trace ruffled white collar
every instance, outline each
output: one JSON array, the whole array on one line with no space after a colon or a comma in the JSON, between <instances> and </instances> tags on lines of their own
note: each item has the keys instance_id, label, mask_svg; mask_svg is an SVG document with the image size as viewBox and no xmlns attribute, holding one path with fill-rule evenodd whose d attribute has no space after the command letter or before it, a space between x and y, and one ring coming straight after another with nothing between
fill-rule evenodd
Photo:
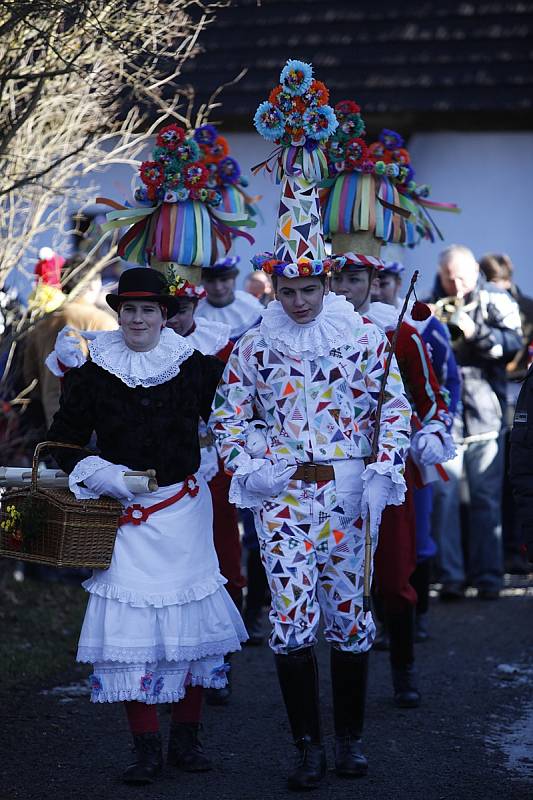
<instances>
[{"instance_id":1,"label":"ruffled white collar","mask_svg":"<svg viewBox=\"0 0 533 800\"><path fill-rule=\"evenodd\" d=\"M216 355L222 348L226 346L230 339L230 326L222 322L210 321L204 318L195 318L195 328L186 338L188 343L195 349L205 355Z\"/></svg>"},{"instance_id":2,"label":"ruffled white collar","mask_svg":"<svg viewBox=\"0 0 533 800\"><path fill-rule=\"evenodd\" d=\"M234 301L228 305L221 308L213 306L205 298L200 301L195 316L196 322L202 317L210 322L215 321L229 325L231 338L235 339L239 337L259 321L264 309L260 302L250 294L241 290L236 290Z\"/></svg>"},{"instance_id":3,"label":"ruffled white collar","mask_svg":"<svg viewBox=\"0 0 533 800\"><path fill-rule=\"evenodd\" d=\"M370 304L368 311L363 312L363 316L368 319L382 331L387 331L392 330L396 327L400 310L392 305L379 302L374 302Z\"/></svg>"},{"instance_id":4,"label":"ruffled white collar","mask_svg":"<svg viewBox=\"0 0 533 800\"><path fill-rule=\"evenodd\" d=\"M304 324L295 323L283 310L281 303L274 299L265 310L259 329L269 347L293 358L309 360L328 355L331 350L347 344L354 345L363 320L344 297L330 292L325 297L322 311L312 322Z\"/></svg>"},{"instance_id":5,"label":"ruffled white collar","mask_svg":"<svg viewBox=\"0 0 533 800\"><path fill-rule=\"evenodd\" d=\"M180 365L195 352L186 339L168 328L163 328L158 345L151 350L144 352L134 351L127 346L121 330L100 332L96 339L88 344L92 361L96 364L117 377L131 389L139 386L148 387L164 383L176 376L180 370Z\"/></svg>"}]
</instances>

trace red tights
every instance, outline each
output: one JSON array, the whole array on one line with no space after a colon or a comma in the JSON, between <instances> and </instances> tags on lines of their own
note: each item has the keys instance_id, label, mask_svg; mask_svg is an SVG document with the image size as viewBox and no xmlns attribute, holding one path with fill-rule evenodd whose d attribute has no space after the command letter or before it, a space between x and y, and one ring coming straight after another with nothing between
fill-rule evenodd
<instances>
[{"instance_id":1,"label":"red tights","mask_svg":"<svg viewBox=\"0 0 533 800\"><path fill-rule=\"evenodd\" d=\"M159 724L156 704L148 704L137 701L125 701L124 704L131 733L135 735L151 732L158 732ZM171 704L171 718L173 723L199 723L201 716L203 690L201 686L189 686L186 691L185 697L179 702Z\"/></svg>"}]
</instances>

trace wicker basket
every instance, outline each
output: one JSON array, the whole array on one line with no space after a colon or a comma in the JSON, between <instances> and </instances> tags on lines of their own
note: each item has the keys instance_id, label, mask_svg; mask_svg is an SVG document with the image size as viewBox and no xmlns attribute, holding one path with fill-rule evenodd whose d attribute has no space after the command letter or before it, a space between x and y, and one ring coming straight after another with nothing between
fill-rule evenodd
<instances>
[{"instance_id":1,"label":"wicker basket","mask_svg":"<svg viewBox=\"0 0 533 800\"><path fill-rule=\"evenodd\" d=\"M105 497L94 500L77 500L67 488L39 488L37 482L39 455L44 447L67 447L82 449L74 445L52 442L44 442L37 445L33 459L31 485L27 488L9 489L1 498L0 556L57 567L80 567L106 569L110 566L122 505L115 500Z\"/></svg>"}]
</instances>

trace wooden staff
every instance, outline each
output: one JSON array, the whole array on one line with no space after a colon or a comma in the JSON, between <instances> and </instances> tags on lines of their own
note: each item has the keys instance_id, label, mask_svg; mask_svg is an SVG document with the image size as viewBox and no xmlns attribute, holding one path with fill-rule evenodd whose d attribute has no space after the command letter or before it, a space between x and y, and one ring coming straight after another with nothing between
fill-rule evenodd
<instances>
[{"instance_id":1,"label":"wooden staff","mask_svg":"<svg viewBox=\"0 0 533 800\"><path fill-rule=\"evenodd\" d=\"M415 270L401 310L398 319L391 342L378 397L372 441L371 455L368 464L376 463L379 444L379 438L381 422L381 413L384 402L386 386L393 357L395 354L400 327L407 309L408 303L419 275L419 271ZM370 585L370 576L372 560L372 543L370 523L370 515L371 511L370 506L366 517L365 538L364 581L363 606L363 612L369 612L371 608Z\"/></svg>"}]
</instances>

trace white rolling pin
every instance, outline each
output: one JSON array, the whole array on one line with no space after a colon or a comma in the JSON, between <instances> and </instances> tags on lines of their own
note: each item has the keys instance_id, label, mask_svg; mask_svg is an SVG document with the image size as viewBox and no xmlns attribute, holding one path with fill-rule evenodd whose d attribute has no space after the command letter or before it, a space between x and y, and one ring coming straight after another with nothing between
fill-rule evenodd
<instances>
[{"instance_id":1,"label":"white rolling pin","mask_svg":"<svg viewBox=\"0 0 533 800\"><path fill-rule=\"evenodd\" d=\"M124 480L131 493L138 494L157 491L158 487L155 470L151 469L145 471L129 471L124 473ZM31 483L32 469L17 467L0 467L0 488L21 488L28 487ZM37 482L40 488L68 488L68 475L62 471L48 468L39 468Z\"/></svg>"}]
</instances>

